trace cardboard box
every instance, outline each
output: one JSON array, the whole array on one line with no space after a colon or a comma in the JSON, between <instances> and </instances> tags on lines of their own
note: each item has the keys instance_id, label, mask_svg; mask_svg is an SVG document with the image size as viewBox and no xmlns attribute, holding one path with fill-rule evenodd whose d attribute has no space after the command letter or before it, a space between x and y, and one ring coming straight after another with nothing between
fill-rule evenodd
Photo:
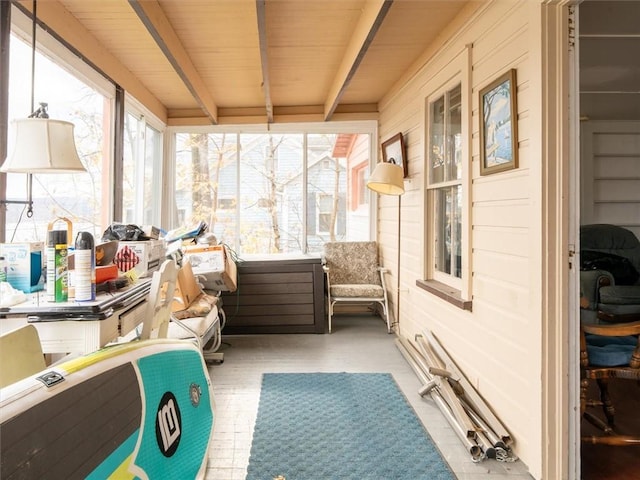
<instances>
[{"instance_id":1,"label":"cardboard box","mask_svg":"<svg viewBox=\"0 0 640 480\"><path fill-rule=\"evenodd\" d=\"M237 267L234 261L230 257L227 247L220 245L207 246L203 245L185 247L185 258L188 259L192 266L193 272L199 279L206 290L223 291L235 291L237 287Z\"/></svg>"},{"instance_id":2,"label":"cardboard box","mask_svg":"<svg viewBox=\"0 0 640 480\"><path fill-rule=\"evenodd\" d=\"M0 256L4 257L7 264L7 282L14 288L27 293L38 291L44 289L44 276L42 275L44 262L44 242L26 242L24 243L4 243L0 244Z\"/></svg>"},{"instance_id":3,"label":"cardboard box","mask_svg":"<svg viewBox=\"0 0 640 480\"><path fill-rule=\"evenodd\" d=\"M155 226L151 225L142 225L140 228L148 238L156 240L160 238L160 234L161 232L159 228Z\"/></svg>"},{"instance_id":4,"label":"cardboard box","mask_svg":"<svg viewBox=\"0 0 640 480\"><path fill-rule=\"evenodd\" d=\"M143 277L150 276L153 272L159 268L161 262L165 256L165 246L163 240L150 240L146 241L120 241L114 258L114 262L120 271L124 273L134 270L138 277Z\"/></svg>"},{"instance_id":5,"label":"cardboard box","mask_svg":"<svg viewBox=\"0 0 640 480\"><path fill-rule=\"evenodd\" d=\"M202 292L202 291L193 272L191 264L187 261L183 265L178 272L174 297L175 298L172 304L172 311L174 312L187 309Z\"/></svg>"}]
</instances>

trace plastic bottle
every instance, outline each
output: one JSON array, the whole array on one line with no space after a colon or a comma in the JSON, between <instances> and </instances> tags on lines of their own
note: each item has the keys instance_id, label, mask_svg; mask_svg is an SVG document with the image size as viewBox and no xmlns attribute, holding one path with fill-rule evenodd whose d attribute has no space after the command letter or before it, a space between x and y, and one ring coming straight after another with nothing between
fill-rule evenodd
<instances>
[{"instance_id":1,"label":"plastic bottle","mask_svg":"<svg viewBox=\"0 0 640 480\"><path fill-rule=\"evenodd\" d=\"M96 275L95 252L95 244L93 236L88 232L78 232L75 242L75 271L74 275L75 301L92 301L96 299Z\"/></svg>"},{"instance_id":2,"label":"plastic bottle","mask_svg":"<svg viewBox=\"0 0 640 480\"><path fill-rule=\"evenodd\" d=\"M68 299L68 279L67 234L67 230L51 230L48 232L47 243L47 292L48 301L53 302L66 302Z\"/></svg>"}]
</instances>

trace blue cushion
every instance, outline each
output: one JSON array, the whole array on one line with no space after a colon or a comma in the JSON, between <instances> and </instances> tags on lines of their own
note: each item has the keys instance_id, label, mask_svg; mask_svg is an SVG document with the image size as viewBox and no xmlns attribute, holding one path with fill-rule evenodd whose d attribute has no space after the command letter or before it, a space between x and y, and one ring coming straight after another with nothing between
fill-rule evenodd
<instances>
[{"instance_id":1,"label":"blue cushion","mask_svg":"<svg viewBox=\"0 0 640 480\"><path fill-rule=\"evenodd\" d=\"M636 336L610 337L590 334L586 334L585 337L587 344L587 350L589 361L589 365L596 366L604 366L608 367L628 365L631 359L632 354L636 347L638 340Z\"/></svg>"}]
</instances>

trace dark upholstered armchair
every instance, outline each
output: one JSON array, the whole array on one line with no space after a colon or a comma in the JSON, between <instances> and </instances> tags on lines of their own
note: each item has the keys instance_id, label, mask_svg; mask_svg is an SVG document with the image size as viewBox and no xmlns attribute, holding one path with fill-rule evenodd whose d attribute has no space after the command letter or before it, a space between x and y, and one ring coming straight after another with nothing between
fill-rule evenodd
<instances>
[{"instance_id":1,"label":"dark upholstered armchair","mask_svg":"<svg viewBox=\"0 0 640 480\"><path fill-rule=\"evenodd\" d=\"M582 225L580 232L581 271L580 278L583 309L581 317L584 323L596 323L600 320L615 322L640 320L640 240L630 231L622 227L606 224Z\"/></svg>"},{"instance_id":2,"label":"dark upholstered armchair","mask_svg":"<svg viewBox=\"0 0 640 480\"><path fill-rule=\"evenodd\" d=\"M333 311L334 306L337 302L348 303L365 303L378 304L382 307L383 317L387 324L387 330L391 334L391 327L388 309L387 293L384 281L386 270L379 265L377 242L373 241L359 242L328 242L324 244L322 261L325 274L328 297L328 329L331 334Z\"/></svg>"}]
</instances>

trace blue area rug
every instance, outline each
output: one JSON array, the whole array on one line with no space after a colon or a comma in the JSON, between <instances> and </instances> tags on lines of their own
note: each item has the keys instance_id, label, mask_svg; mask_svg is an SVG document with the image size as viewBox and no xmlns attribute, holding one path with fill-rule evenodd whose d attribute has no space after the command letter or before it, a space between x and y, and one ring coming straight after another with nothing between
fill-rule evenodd
<instances>
[{"instance_id":1,"label":"blue area rug","mask_svg":"<svg viewBox=\"0 0 640 480\"><path fill-rule=\"evenodd\" d=\"M279 476L289 480L451 480L455 478L390 374L376 373L314 373L296 374L284 373L280 374L264 374L257 418L246 480L271 480Z\"/></svg>"}]
</instances>

